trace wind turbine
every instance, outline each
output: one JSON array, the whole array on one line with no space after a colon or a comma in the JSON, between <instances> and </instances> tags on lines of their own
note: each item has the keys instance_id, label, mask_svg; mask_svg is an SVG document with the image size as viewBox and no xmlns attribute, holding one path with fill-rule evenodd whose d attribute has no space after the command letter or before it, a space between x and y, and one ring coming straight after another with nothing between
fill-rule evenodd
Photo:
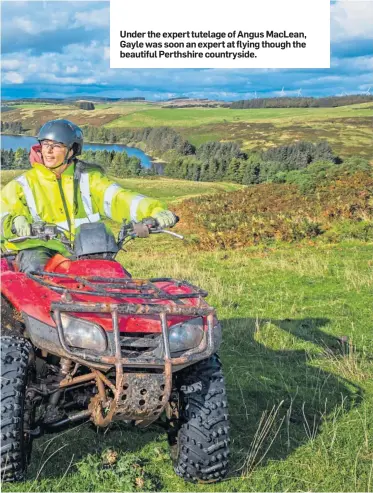
<instances>
[{"instance_id":1,"label":"wind turbine","mask_svg":"<svg viewBox=\"0 0 373 493\"><path fill-rule=\"evenodd\" d=\"M303 90L299 89L297 92L297 96L300 97L301 95L301 91Z\"/></svg>"},{"instance_id":2,"label":"wind turbine","mask_svg":"<svg viewBox=\"0 0 373 493\"><path fill-rule=\"evenodd\" d=\"M257 92L255 91L254 95L254 99L257 99Z\"/></svg>"},{"instance_id":3,"label":"wind turbine","mask_svg":"<svg viewBox=\"0 0 373 493\"><path fill-rule=\"evenodd\" d=\"M367 90L364 94L365 95L369 96L370 95L370 91L371 87L370 85Z\"/></svg>"},{"instance_id":4,"label":"wind turbine","mask_svg":"<svg viewBox=\"0 0 373 493\"><path fill-rule=\"evenodd\" d=\"M280 97L284 97L285 95L284 87L283 86L280 94Z\"/></svg>"}]
</instances>

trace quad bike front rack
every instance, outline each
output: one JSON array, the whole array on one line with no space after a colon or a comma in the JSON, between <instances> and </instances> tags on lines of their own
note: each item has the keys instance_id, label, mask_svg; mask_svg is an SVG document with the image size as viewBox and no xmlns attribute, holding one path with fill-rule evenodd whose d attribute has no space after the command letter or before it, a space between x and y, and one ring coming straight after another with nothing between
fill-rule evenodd
<instances>
[{"instance_id":1,"label":"quad bike front rack","mask_svg":"<svg viewBox=\"0 0 373 493\"><path fill-rule=\"evenodd\" d=\"M51 303L51 310L56 324L59 340L66 358L89 367L92 362L91 373L63 379L60 383L60 388L96 380L98 394L92 399L87 413L97 426L106 426L114 419L134 420L141 426L146 426L157 419L165 407L171 394L173 366L185 365L210 357L214 352L214 336L215 310L207 305L203 298L207 296L207 292L196 287L186 281L178 281L171 278L135 279L122 279L94 276L86 277L44 272L27 274L33 280L45 287L62 294L61 301ZM67 312L84 313L111 314L114 345L112 354L98 354L93 352L70 347L65 337L61 314ZM121 335L119 327L119 315L153 315L160 318L163 352L162 357L143 354L135 358L123 357L121 346ZM169 315L205 317L207 324L205 335L198 347L188 350L181 356L172 357L170 350L167 319ZM116 298L115 302L111 303L76 301L72 298L77 294L84 295ZM154 283L171 282L178 287L187 287L191 292L171 295ZM115 367L115 386L104 373L94 367L94 362L109 368ZM198 299L196 306L186 304L183 299ZM76 284L75 288L70 288L61 280ZM140 298L150 301L146 303L135 301ZM165 300L173 302L166 304L158 303ZM122 297L127 301L122 303L117 300ZM108 398L107 391L111 391L112 398ZM55 277L60 283L50 279Z\"/></svg>"}]
</instances>

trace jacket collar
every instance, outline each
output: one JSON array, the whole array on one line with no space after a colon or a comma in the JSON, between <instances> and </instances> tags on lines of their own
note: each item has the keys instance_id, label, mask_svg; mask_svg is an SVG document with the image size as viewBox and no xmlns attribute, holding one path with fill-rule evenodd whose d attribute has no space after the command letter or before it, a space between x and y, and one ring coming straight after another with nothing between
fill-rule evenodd
<instances>
[{"instance_id":1,"label":"jacket collar","mask_svg":"<svg viewBox=\"0 0 373 493\"><path fill-rule=\"evenodd\" d=\"M38 162L34 162L30 164L37 172L41 174L47 179L55 179L56 177L55 173L44 166L44 164ZM72 162L62 174L61 176L63 177L68 176L73 176L74 174L74 165Z\"/></svg>"}]
</instances>

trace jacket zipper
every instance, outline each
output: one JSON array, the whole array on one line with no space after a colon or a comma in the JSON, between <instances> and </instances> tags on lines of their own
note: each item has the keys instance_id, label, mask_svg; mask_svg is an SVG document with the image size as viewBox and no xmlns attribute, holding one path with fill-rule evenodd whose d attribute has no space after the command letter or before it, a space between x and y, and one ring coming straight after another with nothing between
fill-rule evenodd
<instances>
[{"instance_id":1,"label":"jacket zipper","mask_svg":"<svg viewBox=\"0 0 373 493\"><path fill-rule=\"evenodd\" d=\"M56 177L59 188L60 194L62 200L63 206L65 213L68 225L69 232L71 238L72 233L71 226L71 221L67 206L61 182L61 177Z\"/></svg>"}]
</instances>

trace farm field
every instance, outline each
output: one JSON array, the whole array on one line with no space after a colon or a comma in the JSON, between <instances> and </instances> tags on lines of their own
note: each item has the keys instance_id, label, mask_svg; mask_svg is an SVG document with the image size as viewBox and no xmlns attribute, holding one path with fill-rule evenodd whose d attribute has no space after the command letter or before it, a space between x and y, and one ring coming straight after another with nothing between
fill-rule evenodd
<instances>
[{"instance_id":1,"label":"farm field","mask_svg":"<svg viewBox=\"0 0 373 493\"><path fill-rule=\"evenodd\" d=\"M56 118L67 118L80 125L104 126L110 128L134 128L168 126L173 127L193 144L198 145L211 140L238 141L244 150L263 149L276 145L284 145L299 140L307 140L313 142L327 139L335 151L342 156L355 155L370 157L373 153L373 132L372 127L373 107L372 103L367 103L331 108L280 108L242 109L216 108L162 108L160 103L126 103L97 104L94 111L86 111L78 109L74 106L48 105L33 104L17 105L15 110L4 113L2 117L4 121L22 121L24 128L32 130L45 121Z\"/></svg>"},{"instance_id":2,"label":"farm field","mask_svg":"<svg viewBox=\"0 0 373 493\"><path fill-rule=\"evenodd\" d=\"M290 108L284 109L280 108L240 109L218 108L180 108L176 109L160 108L151 108L144 111L131 113L127 116L123 116L107 125L109 127L123 126L127 127L162 126L168 125L174 127L189 127L200 126L217 123L232 122L238 120L245 122L254 122L279 120L283 121L304 120L312 121L321 119L357 117L368 117L373 115L372 107L372 103L365 103L365 107L364 104L354 105L332 108Z\"/></svg>"},{"instance_id":3,"label":"farm field","mask_svg":"<svg viewBox=\"0 0 373 493\"><path fill-rule=\"evenodd\" d=\"M259 247L233 251L192 252L177 240L158 236L130 244L120 259L133 276L141 277L165 275L188 280L210 291L208 301L216 307L223 326L224 341L220 353L225 371L231 420L231 469L227 480L217 485L196 485L185 483L174 474L164 433L156 426L142 432L118 423L105 432L95 429L86 422L59 434L48 434L34 441L33 456L26 482L3 486L3 491L289 491L372 491L373 447L373 335L371 329L372 275L370 266L373 250L372 245L355 242L319 247L285 245L272 249Z\"/></svg>"}]
</instances>

